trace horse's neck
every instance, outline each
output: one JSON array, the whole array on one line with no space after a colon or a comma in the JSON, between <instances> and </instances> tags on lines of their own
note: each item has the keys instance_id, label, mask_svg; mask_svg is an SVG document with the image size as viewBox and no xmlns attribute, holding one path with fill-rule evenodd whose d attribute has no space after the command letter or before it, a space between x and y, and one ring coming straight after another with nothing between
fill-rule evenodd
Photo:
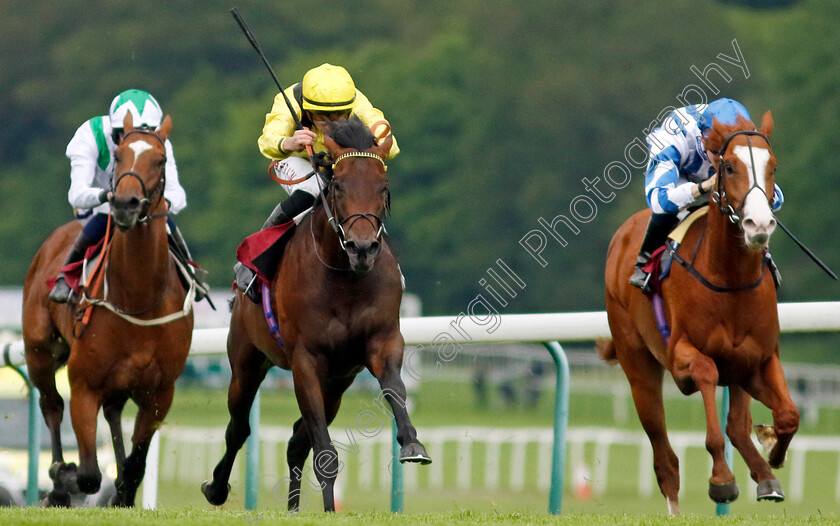
<instances>
[{"instance_id":1,"label":"horse's neck","mask_svg":"<svg viewBox=\"0 0 840 526\"><path fill-rule=\"evenodd\" d=\"M162 219L155 219L146 224L136 226L125 232L115 231L108 258L108 270L109 296L115 304L126 309L147 305L161 294L161 290L168 285L170 266L169 252L165 224Z\"/></svg>"},{"instance_id":2,"label":"horse's neck","mask_svg":"<svg viewBox=\"0 0 840 526\"><path fill-rule=\"evenodd\" d=\"M738 226L730 221L727 215L719 213L715 210L710 210L707 216L707 230L703 239L704 247L702 258L703 264L709 271L730 281L729 286L735 286L758 279L763 268L761 263L763 255L759 252L749 250L744 246L743 234Z\"/></svg>"}]
</instances>

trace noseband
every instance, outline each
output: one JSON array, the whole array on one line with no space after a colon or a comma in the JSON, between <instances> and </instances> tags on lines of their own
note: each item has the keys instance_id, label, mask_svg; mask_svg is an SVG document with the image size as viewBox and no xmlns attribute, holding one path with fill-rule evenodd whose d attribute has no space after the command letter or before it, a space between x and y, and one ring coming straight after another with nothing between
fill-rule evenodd
<instances>
[{"instance_id":1,"label":"noseband","mask_svg":"<svg viewBox=\"0 0 840 526\"><path fill-rule=\"evenodd\" d=\"M386 232L383 218L379 215L370 213L360 213L352 214L339 221L334 217L324 198L325 210L327 214L328 221L337 235L342 249L346 252L346 231L350 230L358 220L363 219L369 222L376 231L376 238L378 242L384 232ZM342 154L336 159L332 165L333 170L340 161L347 158L358 157L373 158L380 162L387 172L387 166L383 158L376 154L362 151L355 151ZM390 194L387 195L385 208L386 212L390 209ZM331 190L330 194L334 205L335 194ZM329 185L330 189L334 188L335 183L333 179Z\"/></svg>"},{"instance_id":2,"label":"noseband","mask_svg":"<svg viewBox=\"0 0 840 526\"><path fill-rule=\"evenodd\" d=\"M165 166L166 158L164 153L164 166L157 184L149 192L140 174L135 171L131 170L122 173L115 179L111 188L111 192L115 192L121 181L126 177L133 177L140 183L144 197L141 201L142 212L138 220L139 223L144 223L155 217L165 216L167 214L161 214L149 215L148 212L151 207L152 200L156 198L159 200L163 196L163 192L165 187ZM133 134L139 134L153 136L163 146L165 151L165 144L163 139L152 130L140 129L135 129L125 134L122 140Z\"/></svg>"},{"instance_id":3,"label":"noseband","mask_svg":"<svg viewBox=\"0 0 840 526\"><path fill-rule=\"evenodd\" d=\"M753 157L751 141L749 136L757 136L763 138L772 152L772 150L769 139L764 135L757 131L742 130L734 133L727 138L724 142L719 153L720 157L718 169L717 189L712 193L712 200L717 203L721 214L726 215L732 223L741 227L741 223L747 195L755 189L761 190L758 181L755 164ZM739 135L747 135L747 144L750 155L752 178L751 186L745 194L738 207L733 207L730 202L726 191L724 180L724 155L728 146L732 139Z\"/></svg>"}]
</instances>

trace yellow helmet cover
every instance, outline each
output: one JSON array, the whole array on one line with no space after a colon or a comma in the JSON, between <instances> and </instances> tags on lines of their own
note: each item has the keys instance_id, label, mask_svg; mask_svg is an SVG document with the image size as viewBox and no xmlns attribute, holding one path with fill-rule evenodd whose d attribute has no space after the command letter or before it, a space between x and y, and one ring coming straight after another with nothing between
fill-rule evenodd
<instances>
[{"instance_id":1,"label":"yellow helmet cover","mask_svg":"<svg viewBox=\"0 0 840 526\"><path fill-rule=\"evenodd\" d=\"M325 63L308 71L304 76L302 82L302 109L309 111L332 112L352 109L355 103L356 89L353 80L345 68Z\"/></svg>"}]
</instances>

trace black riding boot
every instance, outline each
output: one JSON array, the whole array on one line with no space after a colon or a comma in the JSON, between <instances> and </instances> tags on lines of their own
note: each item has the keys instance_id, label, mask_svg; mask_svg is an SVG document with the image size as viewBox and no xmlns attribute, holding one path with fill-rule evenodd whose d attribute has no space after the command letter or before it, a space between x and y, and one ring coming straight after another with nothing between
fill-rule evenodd
<instances>
[{"instance_id":1,"label":"black riding boot","mask_svg":"<svg viewBox=\"0 0 840 526\"><path fill-rule=\"evenodd\" d=\"M62 267L80 261L84 256L88 248L94 245L97 241L89 239L83 232L80 232L73 245ZM57 277L53 288L49 295L50 300L59 303L66 303L72 299L73 291L66 282L64 273L60 272Z\"/></svg>"},{"instance_id":2,"label":"black riding boot","mask_svg":"<svg viewBox=\"0 0 840 526\"><path fill-rule=\"evenodd\" d=\"M648 224L647 230L639 253L635 265L634 271L629 281L630 284L640 289L646 294L650 292L649 284L651 275L642 269L648 262L653 252L665 243L668 235L674 227L679 221L676 216L665 214L653 214Z\"/></svg>"},{"instance_id":3,"label":"black riding boot","mask_svg":"<svg viewBox=\"0 0 840 526\"><path fill-rule=\"evenodd\" d=\"M171 252L176 256L183 265L196 285L195 302L208 298L209 286L204 279L206 279L207 271L191 265L192 257L185 240L181 233L179 228L175 226L174 230L168 229L168 240ZM215 309L210 301L211 306ZM190 286L187 282L186 286Z\"/></svg>"},{"instance_id":4,"label":"black riding boot","mask_svg":"<svg viewBox=\"0 0 840 526\"><path fill-rule=\"evenodd\" d=\"M316 197L303 190L296 190L285 200L276 206L263 225L261 230L289 222L312 206ZM256 274L249 268L238 261L234 267L237 288L245 294L253 303L260 303L260 291L256 284Z\"/></svg>"}]
</instances>

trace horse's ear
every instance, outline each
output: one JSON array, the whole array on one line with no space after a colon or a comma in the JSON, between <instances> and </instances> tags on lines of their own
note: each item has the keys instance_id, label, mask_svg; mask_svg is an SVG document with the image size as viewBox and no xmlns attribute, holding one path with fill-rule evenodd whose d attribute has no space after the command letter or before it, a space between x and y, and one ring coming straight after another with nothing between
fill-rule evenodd
<instances>
[{"instance_id":1,"label":"horse's ear","mask_svg":"<svg viewBox=\"0 0 840 526\"><path fill-rule=\"evenodd\" d=\"M388 134L386 138L378 145L374 147L374 151L381 157L386 160L393 144L394 139L392 134Z\"/></svg>"},{"instance_id":2,"label":"horse's ear","mask_svg":"<svg viewBox=\"0 0 840 526\"><path fill-rule=\"evenodd\" d=\"M161 137L161 139L165 142L171 130L172 122L170 116L167 114L164 118L161 124L156 131L157 135Z\"/></svg>"},{"instance_id":3,"label":"horse's ear","mask_svg":"<svg viewBox=\"0 0 840 526\"><path fill-rule=\"evenodd\" d=\"M768 138L771 136L774 124L771 113L769 110L762 116L761 127L760 132Z\"/></svg>"},{"instance_id":4,"label":"horse's ear","mask_svg":"<svg viewBox=\"0 0 840 526\"><path fill-rule=\"evenodd\" d=\"M133 117L131 111L127 112L124 118L124 132L127 133L133 130L134 130L133 123Z\"/></svg>"},{"instance_id":5,"label":"horse's ear","mask_svg":"<svg viewBox=\"0 0 840 526\"><path fill-rule=\"evenodd\" d=\"M725 126L718 121L714 116L712 126L706 133L703 140L706 149L712 151L720 151L723 144L726 131Z\"/></svg>"}]
</instances>

